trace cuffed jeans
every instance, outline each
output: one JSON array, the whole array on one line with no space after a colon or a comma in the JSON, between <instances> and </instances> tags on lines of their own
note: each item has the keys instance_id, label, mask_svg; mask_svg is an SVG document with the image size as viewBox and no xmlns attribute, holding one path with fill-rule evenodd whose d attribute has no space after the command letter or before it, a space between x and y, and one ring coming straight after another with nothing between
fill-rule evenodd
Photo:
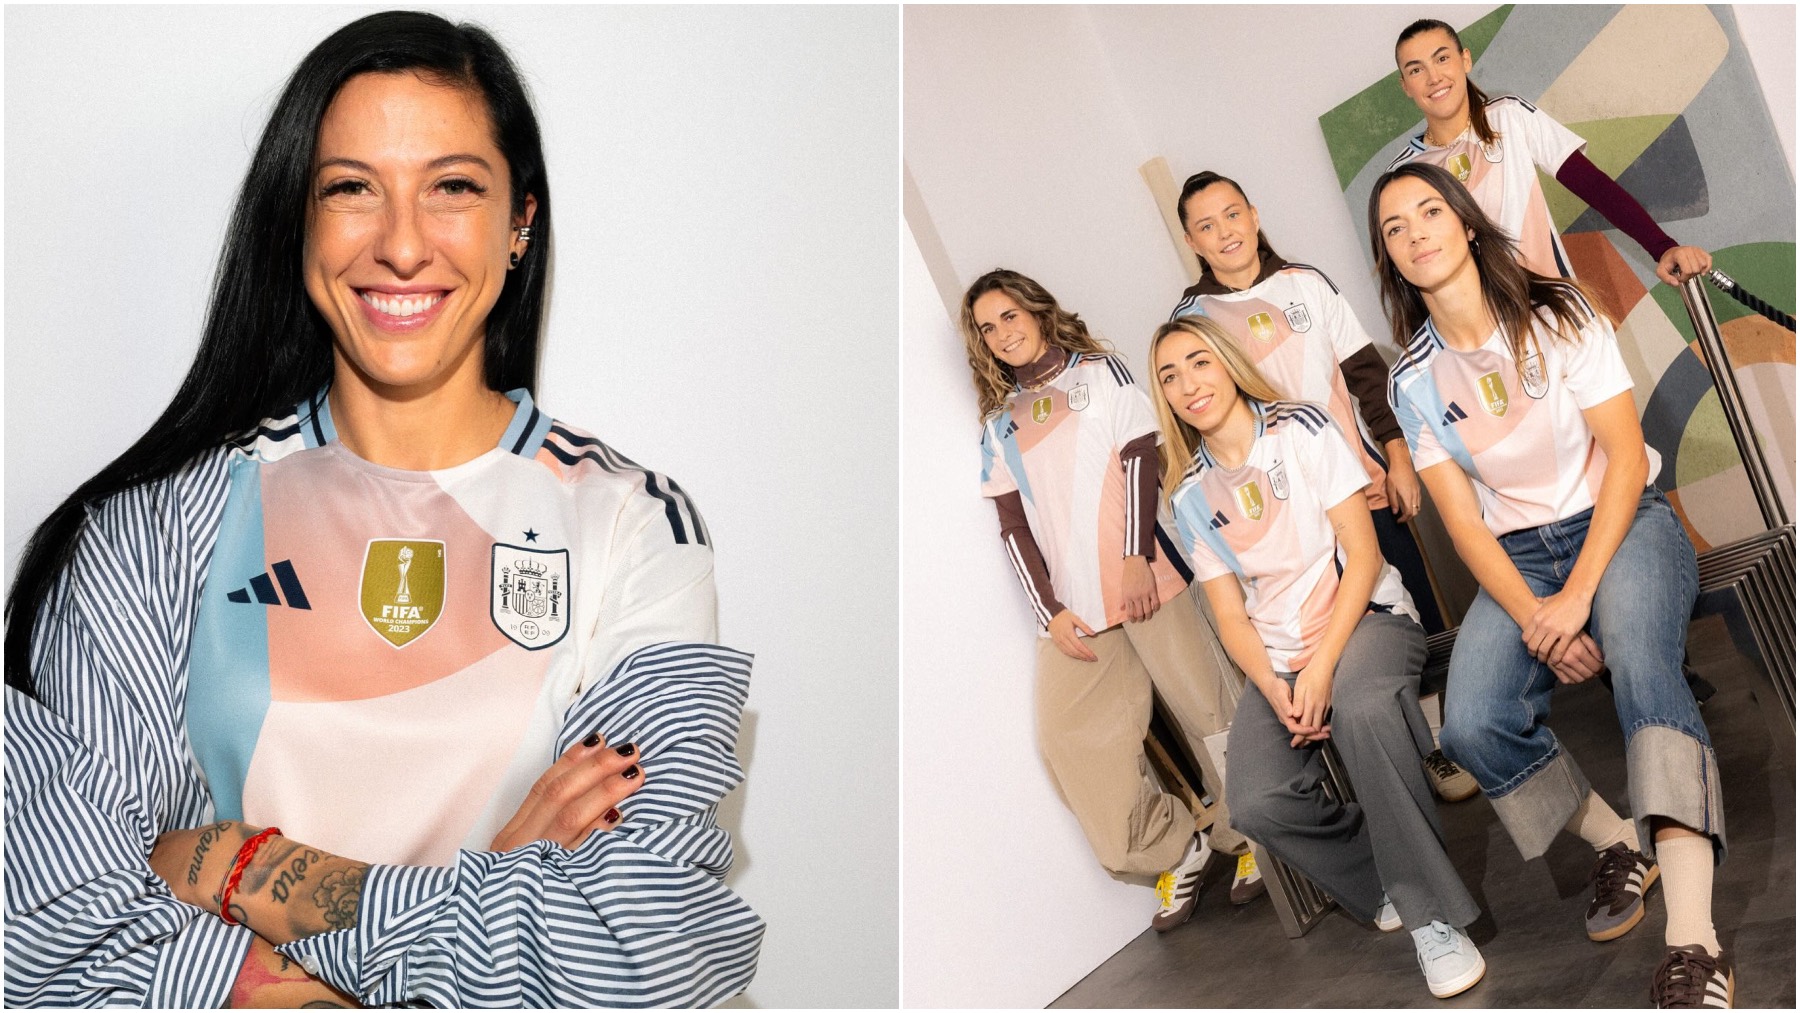
<instances>
[{"instance_id":1,"label":"cuffed jeans","mask_svg":"<svg viewBox=\"0 0 1800 1013\"><path fill-rule=\"evenodd\" d=\"M1711 837L1720 860L1725 846L1722 799L1714 751L1681 667L1687 628L1698 588L1694 547L1661 492L1652 487L1642 494L1631 527L1602 576L1592 602L1588 629L1612 674L1614 703L1626 744L1629 797L1643 851L1653 848L1649 818L1662 817ZM1557 681L1549 667L1533 658L1523 641L1521 627L1483 589L1463 619L1452 655L1441 745L1444 753L1475 776L1524 859L1541 856L1592 788L1546 723ZM1498 540L1534 594L1544 598L1562 589L1585 541L1592 510L1558 522L1505 535Z\"/></svg>"}]
</instances>

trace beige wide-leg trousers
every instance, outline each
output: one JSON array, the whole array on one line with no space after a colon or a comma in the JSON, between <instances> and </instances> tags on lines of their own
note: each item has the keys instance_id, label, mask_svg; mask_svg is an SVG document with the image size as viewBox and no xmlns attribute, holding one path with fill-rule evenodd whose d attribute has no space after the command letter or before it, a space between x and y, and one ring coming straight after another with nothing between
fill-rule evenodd
<instances>
[{"instance_id":1,"label":"beige wide-leg trousers","mask_svg":"<svg viewBox=\"0 0 1800 1013\"><path fill-rule=\"evenodd\" d=\"M1214 848L1229 853L1241 850L1246 840L1229 826L1223 785L1202 739L1225 728L1232 714L1238 677L1190 593L1183 592L1164 604L1150 620L1113 627L1083 640L1100 659L1091 663L1067 657L1047 638L1039 647L1036 696L1039 745L1055 784L1080 823L1102 867L1119 874L1154 875L1175 866L1195 828L1195 818L1183 800L1162 790L1150 773L1143 745L1152 714L1154 686L1179 726L1217 804L1209 836Z\"/></svg>"}]
</instances>

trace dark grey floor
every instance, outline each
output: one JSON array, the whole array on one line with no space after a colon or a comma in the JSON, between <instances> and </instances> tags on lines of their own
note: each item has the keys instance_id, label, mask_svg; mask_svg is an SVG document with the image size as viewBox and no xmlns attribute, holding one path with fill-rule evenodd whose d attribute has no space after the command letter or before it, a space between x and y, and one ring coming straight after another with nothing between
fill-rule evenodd
<instances>
[{"instance_id":1,"label":"dark grey floor","mask_svg":"<svg viewBox=\"0 0 1800 1013\"><path fill-rule=\"evenodd\" d=\"M1061 997L1054 1007L1647 1007L1651 973L1662 956L1665 915L1660 886L1652 891L1645 920L1626 937L1607 943L1590 942L1582 929L1592 851L1570 835L1562 835L1542 860L1522 862L1482 795L1466 801L1439 805L1448 848L1484 914L1469 930L1488 963L1487 977L1476 987L1445 1002L1433 999L1423 983L1407 933L1382 934L1335 910L1302 939L1288 940L1267 898L1237 909L1227 903L1228 874L1206 884L1195 920L1164 936L1147 930ZM1795 789L1793 740L1771 732L1754 694L1764 685L1756 662L1737 653L1719 619L1694 623L1689 643L1695 665L1719 690L1702 709L1717 752L1725 795L1728 857L1715 873L1714 918L1721 942L1736 955L1738 1007L1795 1007ZM1596 681L1558 691L1551 724L1602 795L1622 812L1627 812L1623 747L1608 691Z\"/></svg>"}]
</instances>

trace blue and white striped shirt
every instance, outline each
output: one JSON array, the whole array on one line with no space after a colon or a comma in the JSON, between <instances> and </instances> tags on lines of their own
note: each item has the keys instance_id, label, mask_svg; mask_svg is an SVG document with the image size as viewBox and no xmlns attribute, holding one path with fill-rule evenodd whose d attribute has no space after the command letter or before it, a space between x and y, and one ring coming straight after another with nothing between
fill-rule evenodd
<instances>
[{"instance_id":1,"label":"blue and white striped shirt","mask_svg":"<svg viewBox=\"0 0 1800 1013\"><path fill-rule=\"evenodd\" d=\"M228 447L161 481L116 495L90 512L75 555L40 614L31 649L39 702L6 690L6 1003L217 1008L223 1005L252 939L250 932L176 900L146 861L159 833L212 822L215 806L186 734L187 662L196 609L227 496ZM714 822L715 805L743 778L733 750L749 677L750 656L708 643L670 642L637 647L588 688L565 715L557 753L597 729L611 741L635 741L655 767L619 827L570 851L542 841L503 853L460 851L448 867L371 866L356 926L289 943L281 949L315 976L369 1004L422 1003L437 1006L685 1006L714 1004L743 989L754 973L764 925L721 880L731 861L731 840Z\"/></svg>"}]
</instances>

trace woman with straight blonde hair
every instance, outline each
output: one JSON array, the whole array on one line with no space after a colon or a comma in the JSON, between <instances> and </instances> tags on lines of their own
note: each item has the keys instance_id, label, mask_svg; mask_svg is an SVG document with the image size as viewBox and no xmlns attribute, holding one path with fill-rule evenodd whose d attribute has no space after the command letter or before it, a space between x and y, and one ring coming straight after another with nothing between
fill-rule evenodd
<instances>
[{"instance_id":1,"label":"woman with straight blonde hair","mask_svg":"<svg viewBox=\"0 0 1800 1013\"><path fill-rule=\"evenodd\" d=\"M1165 932L1192 917L1210 852L1248 853L1223 804L1216 806L1210 841L1183 800L1152 785L1145 776L1143 744L1152 714L1152 688L1168 706L1222 804L1223 790L1202 739L1225 727L1229 664L1186 592L1191 574L1157 523L1158 484L1156 419L1126 366L1036 282L1014 271L996 270L977 279L962 300L961 322L983 420L981 493L995 501L1005 548L1041 629L1036 686L1039 745L1053 779L1105 869L1118 874L1156 875L1160 907L1151 925ZM1247 902L1263 890L1252 859L1233 885L1233 902Z\"/></svg>"},{"instance_id":2,"label":"woman with straight blonde hair","mask_svg":"<svg viewBox=\"0 0 1800 1013\"><path fill-rule=\"evenodd\" d=\"M1150 351L1171 507L1182 539L1214 613L1224 648L1259 692L1243 694L1229 732L1227 794L1237 828L1320 885L1353 915L1388 931L1407 926L1430 991L1441 999L1479 983L1486 964L1464 929L1479 913L1445 851L1433 794L1415 757L1431 740L1418 704L1418 683L1427 652L1416 609L1393 567L1381 556L1362 490L1370 482L1330 414L1319 404L1283 401L1223 328L1207 317L1180 317L1157 330ZM1321 742L1334 740L1356 786L1358 802L1342 802L1325 795Z\"/></svg>"}]
</instances>

